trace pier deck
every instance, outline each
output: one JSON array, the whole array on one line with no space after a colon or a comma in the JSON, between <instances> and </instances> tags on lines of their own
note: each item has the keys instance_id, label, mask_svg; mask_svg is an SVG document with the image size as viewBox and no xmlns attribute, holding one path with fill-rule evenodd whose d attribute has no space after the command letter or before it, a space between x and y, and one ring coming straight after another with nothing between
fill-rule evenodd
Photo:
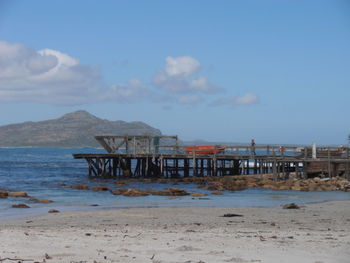
<instances>
[{"instance_id":1,"label":"pier deck","mask_svg":"<svg viewBox=\"0 0 350 263\"><path fill-rule=\"evenodd\" d=\"M73 154L74 159L85 159L88 164L89 176L100 177L169 177L211 176L261 174L272 173L274 179L287 179L292 171L297 177L304 178L317 175L333 177L333 176L344 175L350 179L349 174L350 167L349 148L322 147L316 148L303 146L271 145L248 146L234 145L225 146L225 150L217 154L198 154L195 150L190 153L186 150L188 146L182 146L178 144L177 136L161 136L157 137L145 136L95 136L108 153L102 153ZM175 140L173 144L161 144L162 139L166 141Z\"/></svg>"}]
</instances>

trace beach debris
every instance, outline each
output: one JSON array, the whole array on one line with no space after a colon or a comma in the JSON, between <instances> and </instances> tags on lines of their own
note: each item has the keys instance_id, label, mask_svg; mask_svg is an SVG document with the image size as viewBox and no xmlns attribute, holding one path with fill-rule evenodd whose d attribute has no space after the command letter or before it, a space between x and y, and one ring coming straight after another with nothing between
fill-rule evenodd
<instances>
[{"instance_id":1,"label":"beach debris","mask_svg":"<svg viewBox=\"0 0 350 263\"><path fill-rule=\"evenodd\" d=\"M221 217L243 217L243 215L231 213L227 213L229 214L225 214Z\"/></svg>"},{"instance_id":2,"label":"beach debris","mask_svg":"<svg viewBox=\"0 0 350 263\"><path fill-rule=\"evenodd\" d=\"M32 259L28 259L14 258L7 258L9 257L5 258L1 258L0 256L0 262L7 261L15 261L19 262L30 261L35 261Z\"/></svg>"},{"instance_id":3,"label":"beach debris","mask_svg":"<svg viewBox=\"0 0 350 263\"><path fill-rule=\"evenodd\" d=\"M252 261L248 260L242 258L236 257L232 257L234 258L231 258L223 261L228 262L235 262L239 263L237 262L242 263L250 262Z\"/></svg>"},{"instance_id":4,"label":"beach debris","mask_svg":"<svg viewBox=\"0 0 350 263\"><path fill-rule=\"evenodd\" d=\"M193 193L189 195L192 197L201 197L207 195L203 193Z\"/></svg>"},{"instance_id":5,"label":"beach debris","mask_svg":"<svg viewBox=\"0 0 350 263\"><path fill-rule=\"evenodd\" d=\"M8 195L11 197L26 197L29 195L25 192L10 192Z\"/></svg>"},{"instance_id":6,"label":"beach debris","mask_svg":"<svg viewBox=\"0 0 350 263\"><path fill-rule=\"evenodd\" d=\"M175 250L184 252L189 251L199 251L200 249L192 247L192 246L183 245L183 246L177 248L177 249Z\"/></svg>"},{"instance_id":7,"label":"beach debris","mask_svg":"<svg viewBox=\"0 0 350 263\"><path fill-rule=\"evenodd\" d=\"M109 190L107 186L101 185L97 186L96 186L91 189L94 191L108 191Z\"/></svg>"},{"instance_id":8,"label":"beach debris","mask_svg":"<svg viewBox=\"0 0 350 263\"><path fill-rule=\"evenodd\" d=\"M4 190L0 190L0 198L7 198L9 194L8 191Z\"/></svg>"},{"instance_id":9,"label":"beach debris","mask_svg":"<svg viewBox=\"0 0 350 263\"><path fill-rule=\"evenodd\" d=\"M61 211L54 209L50 209L49 211L48 209L48 213L58 213Z\"/></svg>"},{"instance_id":10,"label":"beach debris","mask_svg":"<svg viewBox=\"0 0 350 263\"><path fill-rule=\"evenodd\" d=\"M259 237L260 241L266 241L266 238L262 236L258 231L257 233L257 237Z\"/></svg>"},{"instance_id":11,"label":"beach debris","mask_svg":"<svg viewBox=\"0 0 350 263\"><path fill-rule=\"evenodd\" d=\"M136 234L138 235L132 236L128 235L124 235L123 238L129 237L130 238L135 238L141 235L141 233Z\"/></svg>"},{"instance_id":12,"label":"beach debris","mask_svg":"<svg viewBox=\"0 0 350 263\"><path fill-rule=\"evenodd\" d=\"M16 204L12 205L12 208L30 208L28 205L24 204Z\"/></svg>"},{"instance_id":13,"label":"beach debris","mask_svg":"<svg viewBox=\"0 0 350 263\"><path fill-rule=\"evenodd\" d=\"M293 203L289 203L289 204L282 205L284 206L281 208L286 209L299 209L300 208L297 204Z\"/></svg>"}]
</instances>

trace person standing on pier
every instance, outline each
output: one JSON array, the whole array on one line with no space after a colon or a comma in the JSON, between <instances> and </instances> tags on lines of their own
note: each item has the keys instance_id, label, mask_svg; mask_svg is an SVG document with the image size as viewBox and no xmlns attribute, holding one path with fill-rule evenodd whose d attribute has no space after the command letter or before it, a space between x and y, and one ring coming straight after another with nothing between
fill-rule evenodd
<instances>
[{"instance_id":1,"label":"person standing on pier","mask_svg":"<svg viewBox=\"0 0 350 263\"><path fill-rule=\"evenodd\" d=\"M251 151L252 155L256 155L255 148L256 144L254 139L252 139L251 142Z\"/></svg>"}]
</instances>

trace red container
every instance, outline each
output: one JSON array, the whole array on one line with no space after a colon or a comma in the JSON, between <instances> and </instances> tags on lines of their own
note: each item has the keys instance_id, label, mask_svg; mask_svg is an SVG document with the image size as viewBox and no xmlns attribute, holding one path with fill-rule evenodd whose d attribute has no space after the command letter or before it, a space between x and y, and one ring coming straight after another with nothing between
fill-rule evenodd
<instances>
[{"instance_id":1,"label":"red container","mask_svg":"<svg viewBox=\"0 0 350 263\"><path fill-rule=\"evenodd\" d=\"M185 150L186 154L194 154L192 153L199 154L218 154L224 152L225 148L226 148L225 146L211 145L207 145L203 146L189 146L185 147Z\"/></svg>"}]
</instances>

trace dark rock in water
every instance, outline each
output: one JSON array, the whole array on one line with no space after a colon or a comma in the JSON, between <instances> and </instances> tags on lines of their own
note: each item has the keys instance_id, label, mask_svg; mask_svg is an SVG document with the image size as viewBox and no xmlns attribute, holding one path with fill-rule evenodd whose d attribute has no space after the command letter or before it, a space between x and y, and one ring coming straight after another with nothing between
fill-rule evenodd
<instances>
[{"instance_id":1,"label":"dark rock in water","mask_svg":"<svg viewBox=\"0 0 350 263\"><path fill-rule=\"evenodd\" d=\"M118 189L110 192L114 195L121 195L127 191L127 189Z\"/></svg>"},{"instance_id":2,"label":"dark rock in water","mask_svg":"<svg viewBox=\"0 0 350 263\"><path fill-rule=\"evenodd\" d=\"M223 192L217 191L218 192L213 192L210 194L217 195L223 195Z\"/></svg>"},{"instance_id":3,"label":"dark rock in water","mask_svg":"<svg viewBox=\"0 0 350 263\"><path fill-rule=\"evenodd\" d=\"M13 207L11 208L30 208L28 205L24 204L16 204L11 206Z\"/></svg>"},{"instance_id":4,"label":"dark rock in water","mask_svg":"<svg viewBox=\"0 0 350 263\"><path fill-rule=\"evenodd\" d=\"M125 196L132 197L147 196L150 194L146 192L145 192L135 189L129 189L122 194Z\"/></svg>"},{"instance_id":5,"label":"dark rock in water","mask_svg":"<svg viewBox=\"0 0 350 263\"><path fill-rule=\"evenodd\" d=\"M117 195L123 195L129 197L134 197L147 196L151 193L140 191L142 190L134 189L118 189L114 191L111 191L112 194Z\"/></svg>"},{"instance_id":6,"label":"dark rock in water","mask_svg":"<svg viewBox=\"0 0 350 263\"><path fill-rule=\"evenodd\" d=\"M78 185L71 186L70 188L74 189L83 190L87 190L90 188L87 186L82 184L78 184Z\"/></svg>"},{"instance_id":7,"label":"dark rock in water","mask_svg":"<svg viewBox=\"0 0 350 263\"><path fill-rule=\"evenodd\" d=\"M207 188L208 190L215 191L221 191L225 190L224 183L222 182L211 182L209 186Z\"/></svg>"},{"instance_id":8,"label":"dark rock in water","mask_svg":"<svg viewBox=\"0 0 350 263\"><path fill-rule=\"evenodd\" d=\"M100 186L96 186L91 189L94 191L108 191L109 190L108 187L107 187L103 185L98 185Z\"/></svg>"},{"instance_id":9,"label":"dark rock in water","mask_svg":"<svg viewBox=\"0 0 350 263\"><path fill-rule=\"evenodd\" d=\"M100 205L98 204L92 204L89 206L91 206L95 207Z\"/></svg>"},{"instance_id":10,"label":"dark rock in water","mask_svg":"<svg viewBox=\"0 0 350 263\"><path fill-rule=\"evenodd\" d=\"M192 197L201 197L207 195L203 193L193 193L189 195Z\"/></svg>"},{"instance_id":11,"label":"dark rock in water","mask_svg":"<svg viewBox=\"0 0 350 263\"><path fill-rule=\"evenodd\" d=\"M54 209L50 209L49 211L48 209L48 213L58 213L61 211Z\"/></svg>"},{"instance_id":12,"label":"dark rock in water","mask_svg":"<svg viewBox=\"0 0 350 263\"><path fill-rule=\"evenodd\" d=\"M283 205L282 209L283 208L284 209L299 209L300 207L298 205L294 203L290 203L290 204Z\"/></svg>"},{"instance_id":13,"label":"dark rock in water","mask_svg":"<svg viewBox=\"0 0 350 263\"><path fill-rule=\"evenodd\" d=\"M11 197L26 197L29 195L25 192L10 192L9 195Z\"/></svg>"},{"instance_id":14,"label":"dark rock in water","mask_svg":"<svg viewBox=\"0 0 350 263\"><path fill-rule=\"evenodd\" d=\"M169 195L176 196L183 196L188 195L190 194L183 189L177 188L169 188L165 190L171 194Z\"/></svg>"},{"instance_id":15,"label":"dark rock in water","mask_svg":"<svg viewBox=\"0 0 350 263\"><path fill-rule=\"evenodd\" d=\"M40 201L38 199L33 197L29 196L29 200L35 202Z\"/></svg>"},{"instance_id":16,"label":"dark rock in water","mask_svg":"<svg viewBox=\"0 0 350 263\"><path fill-rule=\"evenodd\" d=\"M53 201L52 200L44 199L42 200L38 200L34 202L38 203L52 203Z\"/></svg>"},{"instance_id":17,"label":"dark rock in water","mask_svg":"<svg viewBox=\"0 0 350 263\"><path fill-rule=\"evenodd\" d=\"M242 217L244 216L239 214L227 213L229 214L225 214L221 217Z\"/></svg>"},{"instance_id":18,"label":"dark rock in water","mask_svg":"<svg viewBox=\"0 0 350 263\"><path fill-rule=\"evenodd\" d=\"M9 193L7 192L9 191L4 190L0 190L0 198L7 198Z\"/></svg>"},{"instance_id":19,"label":"dark rock in water","mask_svg":"<svg viewBox=\"0 0 350 263\"><path fill-rule=\"evenodd\" d=\"M189 195L189 193L182 189L178 188L169 188L161 191L157 191L153 190L149 192L153 195L168 196L182 196Z\"/></svg>"}]
</instances>

